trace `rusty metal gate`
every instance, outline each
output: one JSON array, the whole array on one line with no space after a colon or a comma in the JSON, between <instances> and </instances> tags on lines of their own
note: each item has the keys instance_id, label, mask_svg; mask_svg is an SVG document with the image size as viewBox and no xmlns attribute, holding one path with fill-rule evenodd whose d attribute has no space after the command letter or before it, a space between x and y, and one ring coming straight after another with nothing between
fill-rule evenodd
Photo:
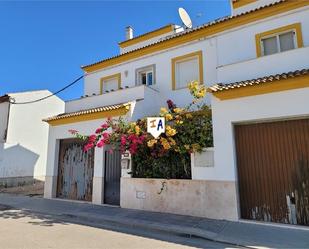
<instances>
[{"instance_id":1,"label":"rusty metal gate","mask_svg":"<svg viewBox=\"0 0 309 249\"><path fill-rule=\"evenodd\" d=\"M235 140L237 159L239 190L241 217L245 219L249 219L282 223L309 225L309 119L304 119L300 120L293 120L235 126Z\"/></svg>"},{"instance_id":2,"label":"rusty metal gate","mask_svg":"<svg viewBox=\"0 0 309 249\"><path fill-rule=\"evenodd\" d=\"M104 202L105 204L116 205L120 205L120 187L121 167L121 155L120 151L114 149L112 153L106 149L105 154L105 166L104 197Z\"/></svg>"},{"instance_id":3,"label":"rusty metal gate","mask_svg":"<svg viewBox=\"0 0 309 249\"><path fill-rule=\"evenodd\" d=\"M79 200L91 201L92 199L93 178L94 166L94 151L93 149L86 152L83 151L84 144L81 140L77 139L66 139L60 141L59 160L58 172L57 191L57 197L62 198L68 199Z\"/></svg>"}]
</instances>

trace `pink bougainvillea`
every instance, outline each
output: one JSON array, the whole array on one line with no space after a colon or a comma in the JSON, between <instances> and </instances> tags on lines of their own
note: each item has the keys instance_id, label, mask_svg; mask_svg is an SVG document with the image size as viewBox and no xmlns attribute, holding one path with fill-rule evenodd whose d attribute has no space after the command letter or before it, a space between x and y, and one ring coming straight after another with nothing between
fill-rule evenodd
<instances>
[{"instance_id":1,"label":"pink bougainvillea","mask_svg":"<svg viewBox=\"0 0 309 249\"><path fill-rule=\"evenodd\" d=\"M85 138L86 143L84 147L84 151L87 151L95 147L101 148L107 145L111 145L112 149L109 150L110 153L114 149L118 149L122 152L128 150L131 154L135 154L138 150L138 146L142 144L145 140L146 136L141 130L139 126L135 123L127 123L121 119L117 120L113 120L112 118L108 118L106 123L103 123L100 127L96 129L95 133ZM70 130L71 134L79 136L77 131Z\"/></svg>"},{"instance_id":2,"label":"pink bougainvillea","mask_svg":"<svg viewBox=\"0 0 309 249\"><path fill-rule=\"evenodd\" d=\"M212 142L211 132L211 112L209 108L203 104L199 105L199 101L202 100L206 92L206 88L197 82L190 82L189 89L193 97L192 103L184 108L180 108L171 100L167 100L167 108L162 107L158 115L165 118L166 124L166 132L156 139L147 133L147 122L146 118L133 122L126 122L123 118L113 119L110 117L99 127L95 130L94 134L87 137L78 134L77 130L70 130L70 133L85 140L86 144L83 149L87 151L95 147L101 148L105 146L111 147L111 150L116 149L122 152L127 151L134 155L140 150L149 150L151 155L155 157L162 157L170 151L182 154L189 153L197 151L201 151L203 147Z\"/></svg>"}]
</instances>

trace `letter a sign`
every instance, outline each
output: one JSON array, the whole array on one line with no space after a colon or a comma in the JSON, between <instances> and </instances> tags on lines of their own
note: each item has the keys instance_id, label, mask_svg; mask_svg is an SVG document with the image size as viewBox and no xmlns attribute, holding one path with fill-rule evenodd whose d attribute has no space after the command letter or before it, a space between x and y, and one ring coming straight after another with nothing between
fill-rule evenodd
<instances>
[{"instance_id":1,"label":"letter a sign","mask_svg":"<svg viewBox=\"0 0 309 249\"><path fill-rule=\"evenodd\" d=\"M158 138L160 135L160 134L165 132L165 118L161 117L150 117L148 118L147 119L147 132L151 134L154 138Z\"/></svg>"}]
</instances>

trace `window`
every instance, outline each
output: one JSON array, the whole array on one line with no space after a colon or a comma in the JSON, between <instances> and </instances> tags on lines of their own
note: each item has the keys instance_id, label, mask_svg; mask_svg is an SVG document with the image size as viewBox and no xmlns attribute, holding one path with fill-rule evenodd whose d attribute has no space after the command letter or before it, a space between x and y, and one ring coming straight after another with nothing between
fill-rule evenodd
<instances>
[{"instance_id":1,"label":"window","mask_svg":"<svg viewBox=\"0 0 309 249\"><path fill-rule=\"evenodd\" d=\"M139 85L152 85L153 83L153 72L151 71L147 71L149 72L140 72L140 80Z\"/></svg>"},{"instance_id":2,"label":"window","mask_svg":"<svg viewBox=\"0 0 309 249\"><path fill-rule=\"evenodd\" d=\"M293 49L297 48L296 47L295 36L295 31L291 31L289 32L273 36L268 38L264 38L260 41L262 41L262 47L263 55L268 55Z\"/></svg>"},{"instance_id":3,"label":"window","mask_svg":"<svg viewBox=\"0 0 309 249\"><path fill-rule=\"evenodd\" d=\"M172 59L172 89L174 90L179 89L186 88L189 82L196 80L200 83L202 84L203 82L203 74L202 55L202 51L198 51L198 52L191 53L183 56L177 57Z\"/></svg>"},{"instance_id":4,"label":"window","mask_svg":"<svg viewBox=\"0 0 309 249\"><path fill-rule=\"evenodd\" d=\"M152 66L149 66L137 69L136 72L136 85L145 85L150 86L155 84L155 65L150 65Z\"/></svg>"},{"instance_id":5,"label":"window","mask_svg":"<svg viewBox=\"0 0 309 249\"><path fill-rule=\"evenodd\" d=\"M121 86L121 74L119 73L117 74L116 74L101 78L100 83L100 92L101 94L106 93L112 91L118 90Z\"/></svg>"},{"instance_id":6,"label":"window","mask_svg":"<svg viewBox=\"0 0 309 249\"><path fill-rule=\"evenodd\" d=\"M260 57L260 56L269 55L290 50L293 49L298 48L303 46L302 36L300 23L290 25L286 26L259 34L256 35L257 56Z\"/></svg>"},{"instance_id":7,"label":"window","mask_svg":"<svg viewBox=\"0 0 309 249\"><path fill-rule=\"evenodd\" d=\"M176 62L175 69L176 89L182 88L186 88L189 82L195 80L199 80L199 74L198 59L199 58L195 57L187 60Z\"/></svg>"}]
</instances>

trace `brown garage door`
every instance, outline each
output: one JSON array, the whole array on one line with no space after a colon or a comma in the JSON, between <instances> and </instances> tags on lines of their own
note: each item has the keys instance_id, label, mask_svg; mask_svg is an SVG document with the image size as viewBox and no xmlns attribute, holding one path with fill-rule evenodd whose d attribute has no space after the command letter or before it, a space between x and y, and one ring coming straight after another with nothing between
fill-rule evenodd
<instances>
[{"instance_id":1,"label":"brown garage door","mask_svg":"<svg viewBox=\"0 0 309 249\"><path fill-rule=\"evenodd\" d=\"M84 144L81 140L77 139L66 139L60 141L59 161L58 172L57 193L57 197L62 198L68 199L79 200L91 201L92 199L93 178L94 164L94 151L93 149L86 152L83 151Z\"/></svg>"},{"instance_id":2,"label":"brown garage door","mask_svg":"<svg viewBox=\"0 0 309 249\"><path fill-rule=\"evenodd\" d=\"M305 225L309 225L309 119L303 119L301 120L293 120L254 124L239 125L235 125L235 140L237 159L239 190L241 217L247 219Z\"/></svg>"}]
</instances>

